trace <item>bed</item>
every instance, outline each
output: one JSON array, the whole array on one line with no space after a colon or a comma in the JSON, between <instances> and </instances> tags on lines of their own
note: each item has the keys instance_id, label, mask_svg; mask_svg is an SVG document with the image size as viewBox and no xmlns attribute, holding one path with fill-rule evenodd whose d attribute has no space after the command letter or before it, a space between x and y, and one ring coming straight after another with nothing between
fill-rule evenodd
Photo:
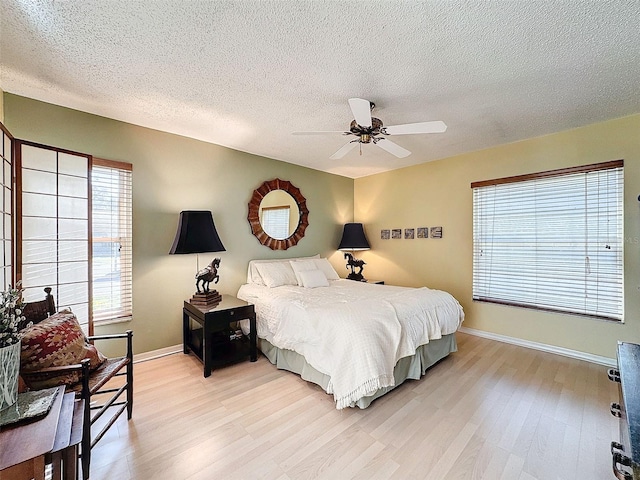
<instances>
[{"instance_id":1,"label":"bed","mask_svg":"<svg viewBox=\"0 0 640 480\"><path fill-rule=\"evenodd\" d=\"M317 384L334 397L337 410L355 406L366 409L373 401L408 379L419 379L429 367L457 350L455 333L464 318L463 309L454 297L445 292L426 288L412 288L372 284L340 279L328 260L317 256L282 260L254 260L249 262L246 284L240 287L237 297L256 305L258 347L275 366L299 374L303 379ZM248 324L241 327L246 331Z\"/></svg>"}]
</instances>

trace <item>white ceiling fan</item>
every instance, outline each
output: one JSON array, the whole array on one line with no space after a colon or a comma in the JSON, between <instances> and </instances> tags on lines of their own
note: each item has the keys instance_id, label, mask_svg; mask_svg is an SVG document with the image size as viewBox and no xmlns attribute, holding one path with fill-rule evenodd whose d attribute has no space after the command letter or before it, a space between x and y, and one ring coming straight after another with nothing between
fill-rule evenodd
<instances>
[{"instance_id":1,"label":"white ceiling fan","mask_svg":"<svg viewBox=\"0 0 640 480\"><path fill-rule=\"evenodd\" d=\"M371 112L376 105L372 102L359 98L352 98L348 100L354 117L347 132L339 131L292 132L295 135L317 135L338 133L345 135L353 135L358 137L346 144L329 158L334 159L341 159L354 148L359 145L372 143L399 158L404 158L412 153L385 137L397 135L431 133L441 133L446 131L447 127L443 121L432 121L407 124L384 127L381 120L371 116Z\"/></svg>"}]
</instances>

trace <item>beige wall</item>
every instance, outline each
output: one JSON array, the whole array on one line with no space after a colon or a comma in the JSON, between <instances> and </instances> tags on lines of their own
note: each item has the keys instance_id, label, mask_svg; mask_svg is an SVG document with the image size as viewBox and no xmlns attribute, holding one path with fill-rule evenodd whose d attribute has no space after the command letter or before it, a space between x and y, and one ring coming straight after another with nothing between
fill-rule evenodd
<instances>
[{"instance_id":1,"label":"beige wall","mask_svg":"<svg viewBox=\"0 0 640 480\"><path fill-rule=\"evenodd\" d=\"M337 269L343 266L337 250L343 222L353 220L353 180L245 153L206 143L68 109L4 93L5 125L15 137L110 159L133 163L133 275L134 313L132 322L98 328L97 333L120 331L130 328L134 330L135 353L139 353L181 343L182 302L195 292L196 255L171 255L167 254L175 235L179 211L189 209L212 210L218 232L227 252L200 255L200 267L204 266L215 256L221 256L220 281L215 287L222 293L235 294L246 278L248 259L301 256L319 253L330 258ZM262 245L252 236L247 219L247 205L253 191L264 181L276 177L291 181L306 197L309 210L309 226L303 239L289 250L275 252Z\"/></svg>"},{"instance_id":2,"label":"beige wall","mask_svg":"<svg viewBox=\"0 0 640 480\"><path fill-rule=\"evenodd\" d=\"M4 93L2 89L0 89L0 123L3 123L4 125Z\"/></svg>"},{"instance_id":3,"label":"beige wall","mask_svg":"<svg viewBox=\"0 0 640 480\"><path fill-rule=\"evenodd\" d=\"M343 257L335 251L344 221L363 221L373 250L358 254L367 262L364 275L394 284L415 286L424 285L449 291L465 306L467 327L614 358L616 340L640 341L640 210L637 197L640 192L640 115L612 121L368 177L352 180L201 142L55 106L5 93L0 113L4 110L4 123L15 137L134 164L134 320L130 323L100 328L99 333L134 329L136 354L181 342L181 301L194 293L195 256L169 256L167 252L173 239L180 209L212 209L216 225L228 252L217 254L222 258L220 292L234 294L244 279L249 258L276 258L320 253L329 257L340 274L345 275ZM470 183L475 181L611 160L625 159L625 325L571 316L471 302L472 254L472 201ZM310 225L304 240L287 252L274 252L259 244L251 234L246 217L250 193L264 181L277 177L292 181L308 199ZM380 228L415 228L424 226L443 226L443 239L380 240ZM207 263L213 255L201 255L200 264Z\"/></svg>"},{"instance_id":4,"label":"beige wall","mask_svg":"<svg viewBox=\"0 0 640 480\"><path fill-rule=\"evenodd\" d=\"M413 286L423 285L451 292L463 305L466 315L465 326L489 332L614 358L617 339L640 343L640 210L637 198L640 192L640 114L620 119L398 170L355 180L355 220L365 224L372 249L360 256L367 262L366 277L384 279L388 283ZM472 199L470 182L624 158L625 160L625 325L605 321L489 304L472 301ZM380 228L416 228L422 226L443 226L443 239L380 240Z\"/></svg>"}]
</instances>

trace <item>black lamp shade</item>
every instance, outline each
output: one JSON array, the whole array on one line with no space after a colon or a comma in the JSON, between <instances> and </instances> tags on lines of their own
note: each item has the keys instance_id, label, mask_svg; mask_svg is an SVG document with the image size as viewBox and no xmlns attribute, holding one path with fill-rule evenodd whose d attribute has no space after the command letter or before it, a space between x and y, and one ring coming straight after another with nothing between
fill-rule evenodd
<instances>
[{"instance_id":1,"label":"black lamp shade","mask_svg":"<svg viewBox=\"0 0 640 480\"><path fill-rule=\"evenodd\" d=\"M352 251L359 250L367 250L371 248L365 234L362 223L346 223L344 227L342 238L339 245L338 250L348 250Z\"/></svg>"},{"instance_id":2,"label":"black lamp shade","mask_svg":"<svg viewBox=\"0 0 640 480\"><path fill-rule=\"evenodd\" d=\"M214 224L211 211L181 211L176 236L169 254L185 254L226 251L219 237Z\"/></svg>"}]
</instances>

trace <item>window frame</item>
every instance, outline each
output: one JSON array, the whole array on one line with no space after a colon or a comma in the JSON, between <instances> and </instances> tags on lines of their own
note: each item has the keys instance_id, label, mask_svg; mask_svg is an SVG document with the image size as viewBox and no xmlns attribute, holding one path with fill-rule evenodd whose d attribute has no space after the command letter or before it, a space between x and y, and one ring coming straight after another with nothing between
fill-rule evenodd
<instances>
[{"instance_id":1,"label":"window frame","mask_svg":"<svg viewBox=\"0 0 640 480\"><path fill-rule=\"evenodd\" d=\"M526 308L530 309L602 319L624 324L624 160L615 160L600 163L546 171L535 173L475 182L471 183L473 194L473 246L472 299L475 301ZM619 252L615 262L615 274L608 278L620 280L614 283L617 292L615 314L612 310L604 314L593 313L592 309L586 308L580 312L577 306L572 306L570 296L566 295L567 304L550 306L544 302L536 304L524 299L522 303L509 299L503 292L493 297L485 293L486 285L478 285L485 281L482 275L487 273L486 265L482 265L480 247L485 242L480 242L479 226L482 219L477 217L481 208L477 189L488 187L499 187L504 185L558 177L567 177L571 175L584 173L586 183L588 173L600 172L620 168L620 189L616 191L616 203L614 208L618 213L616 225L619 229L616 234L615 252ZM585 256L585 273L570 284L578 292L583 278L586 286L589 264L588 252ZM588 233L585 239L585 248L597 247L599 239L589 239ZM585 203L583 211L586 225L593 208ZM532 271L543 273L543 265L536 261ZM510 285L507 276L500 276L497 284ZM527 288L518 285L514 291L516 296L518 289L522 292ZM600 307L602 300L594 302ZM534 247L541 244L535 240ZM520 200L516 194L514 202ZM517 225L527 226L526 222ZM601 281L597 280L596 285L600 285ZM589 292L585 285L584 292ZM589 190L585 185L585 193Z\"/></svg>"},{"instance_id":2,"label":"window frame","mask_svg":"<svg viewBox=\"0 0 640 480\"><path fill-rule=\"evenodd\" d=\"M92 185L91 206L90 210L92 219L91 244L92 280L92 316L94 325L103 325L131 321L133 316L133 284L132 271L133 265L132 204L133 200L132 187L133 164L129 163L93 157L91 163L90 180ZM124 201L128 206L124 216L119 218L120 227L128 233L128 237L96 237L94 231L97 222L94 217L93 200L94 202L93 174L94 168L102 168L129 172L130 177L126 180L129 184L128 197ZM127 242L124 248L124 254L127 259L126 270L120 269L120 281L128 285L128 289L121 289L120 301L127 307L117 312L101 318L100 311L96 311L95 305L97 290L95 276L93 248L97 238L103 243L105 239L114 244L119 243L122 252L122 238Z\"/></svg>"},{"instance_id":3,"label":"window frame","mask_svg":"<svg viewBox=\"0 0 640 480\"><path fill-rule=\"evenodd\" d=\"M275 206L264 207L260 209L260 222L265 232L273 238L280 239L287 239L290 235L291 209L290 205L277 205ZM283 218L278 217L270 218L273 214L279 215L281 213L283 214ZM275 220L283 220L281 221L273 221Z\"/></svg>"},{"instance_id":4,"label":"window frame","mask_svg":"<svg viewBox=\"0 0 640 480\"><path fill-rule=\"evenodd\" d=\"M87 191L85 200L87 204L87 236L80 241L86 241L87 249L87 313L86 334L94 335L94 326L131 320L133 311L132 302L133 293L132 276L132 221L129 227L131 247L129 251L129 290L130 306L128 314L114 319L94 319L94 287L93 264L93 198L92 177L93 167L103 167L132 172L133 166L129 163L96 158L91 155L18 139L12 138L12 144L13 160L12 164L13 192L12 228L13 278L16 282L23 280L23 208L22 203L23 193L23 179L22 151L23 147L33 147L54 152L58 155L63 154L76 156L87 159L86 174ZM58 285L45 285L53 287L57 308L64 308L66 304L61 303L58 294ZM132 177L129 181L129 221L132 217ZM24 288L39 289L42 285L36 284ZM55 219L56 225L60 220L56 213ZM58 199L59 193L50 194ZM32 296L40 294L33 291ZM56 260L56 266L60 261Z\"/></svg>"}]
</instances>

